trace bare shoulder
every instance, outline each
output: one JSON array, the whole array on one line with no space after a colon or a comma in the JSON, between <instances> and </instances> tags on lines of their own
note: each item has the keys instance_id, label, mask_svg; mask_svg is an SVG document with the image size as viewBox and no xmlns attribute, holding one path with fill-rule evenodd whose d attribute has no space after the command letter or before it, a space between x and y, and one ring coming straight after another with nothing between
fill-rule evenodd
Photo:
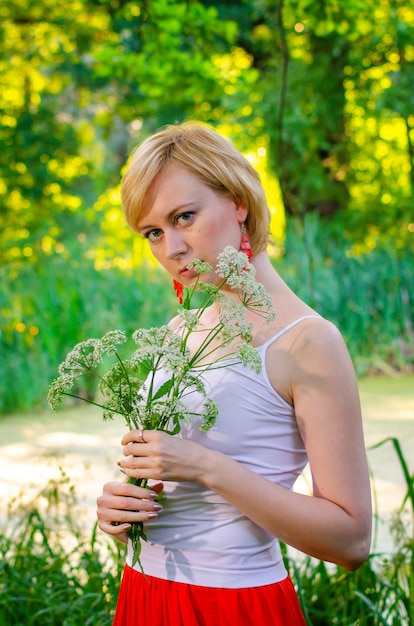
<instances>
[{"instance_id":1,"label":"bare shoulder","mask_svg":"<svg viewBox=\"0 0 414 626\"><path fill-rule=\"evenodd\" d=\"M318 316L304 320L298 325L295 333L292 337L292 342L291 347L293 352L299 351L302 356L311 355L317 353L322 354L326 352L326 356L335 356L338 351L348 353L343 336L337 326L332 322L322 317Z\"/></svg>"},{"instance_id":2,"label":"bare shoulder","mask_svg":"<svg viewBox=\"0 0 414 626\"><path fill-rule=\"evenodd\" d=\"M356 378L352 361L344 339L338 327L332 322L321 317L307 320L299 326L298 331L290 346L292 361L292 372L293 378L292 383L297 383L310 378L315 384L317 376L321 381L325 380L328 384L332 383L338 378L350 380Z\"/></svg>"},{"instance_id":3,"label":"bare shoulder","mask_svg":"<svg viewBox=\"0 0 414 626\"><path fill-rule=\"evenodd\" d=\"M270 381L275 390L290 403L294 405L294 399L299 389L304 387L326 391L328 389L337 390L339 385L347 380L350 385L354 386L356 377L352 361L343 337L336 325L322 317L316 316L303 320L281 336L278 340L269 347L267 358L267 366Z\"/></svg>"},{"instance_id":4,"label":"bare shoulder","mask_svg":"<svg viewBox=\"0 0 414 626\"><path fill-rule=\"evenodd\" d=\"M297 417L299 424L308 418L315 424L324 420L323 416L329 421L342 412L346 406L347 419L351 414L358 419L360 412L357 379L353 364L343 337L336 325L326 319L320 318L311 320L314 324L307 323L297 335L291 346L291 353L290 386ZM318 418L315 414L313 407L317 407Z\"/></svg>"},{"instance_id":5,"label":"bare shoulder","mask_svg":"<svg viewBox=\"0 0 414 626\"><path fill-rule=\"evenodd\" d=\"M318 352L321 356L324 352L328 356L334 356L339 352L348 352L342 334L334 323L316 314L302 319L296 324L283 333L281 337L270 346L269 351L276 354L279 349L294 358L298 356L302 358L310 357Z\"/></svg>"}]
</instances>

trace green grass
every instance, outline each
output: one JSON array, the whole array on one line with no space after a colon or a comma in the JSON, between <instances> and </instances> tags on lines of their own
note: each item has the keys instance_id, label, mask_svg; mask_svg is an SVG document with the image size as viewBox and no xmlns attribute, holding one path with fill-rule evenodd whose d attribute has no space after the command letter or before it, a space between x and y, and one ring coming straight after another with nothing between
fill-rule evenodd
<instances>
[{"instance_id":1,"label":"green grass","mask_svg":"<svg viewBox=\"0 0 414 626\"><path fill-rule=\"evenodd\" d=\"M86 539L78 517L79 511L73 486L63 473L59 480L50 482L30 503L24 504L22 498L18 498L9 505L8 517L1 530L0 539L0 625L11 626L110 626L114 612L124 554L114 543L99 541L95 532Z\"/></svg>"},{"instance_id":2,"label":"green grass","mask_svg":"<svg viewBox=\"0 0 414 626\"><path fill-rule=\"evenodd\" d=\"M296 293L325 316L337 324L344 336L359 375L384 373L389 374L399 371L410 370L414 367L414 252L412 246L399 247L391 240L379 240L373 250L357 251L352 242L313 215L306 215L303 221L291 221L287 231L286 254L274 263Z\"/></svg>"},{"instance_id":3,"label":"green grass","mask_svg":"<svg viewBox=\"0 0 414 626\"><path fill-rule=\"evenodd\" d=\"M86 522L78 496L68 477L63 474L59 479L53 480L26 504L27 490L11 504L9 515L0 530L0 626L38 626L42 625L77 626L83 624L110 626L119 586L125 551L91 527L90 519ZM339 625L344 626L414 626L413 553L413 470L397 440L386 435L383 442L374 437L376 449L369 451L369 457L387 454L392 465L381 469L386 473L399 467L405 480L407 496L391 521L392 549L381 555L376 548L369 560L356 572L349 573L339 567L306 557L293 559L286 551L286 562L297 589L309 626ZM93 407L81 411L83 422L79 423L79 409L71 407L54 414L49 411L35 416L24 414L10 416L0 425L2 441L8 444L25 440L30 426L30 442L34 447L45 433L64 430L89 435L95 434L101 419L101 413ZM365 379L361 381L364 412L369 413L371 422L375 423L375 413L387 406L387 433L393 432L413 402L413 375L394 378ZM122 432L123 423L101 423L100 437L112 438L113 432ZM399 405L393 405L398 396L402 398ZM89 454L92 465L97 459ZM92 453L100 454L99 445ZM65 447L66 454L74 451Z\"/></svg>"},{"instance_id":4,"label":"green grass","mask_svg":"<svg viewBox=\"0 0 414 626\"><path fill-rule=\"evenodd\" d=\"M174 310L174 295L158 272L147 268L133 274L114 269L107 271L97 271L88 259L73 259L69 262L58 257L53 259L46 258L35 267L28 264L14 276L12 269L6 267L0 268L0 280L3 287L0 294L0 354L0 376L2 392L0 396L0 414L44 408L49 384L57 375L57 367L69 350L77 343L91 337L99 337L111 329L121 329L129 333L137 328L160 325L166 321Z\"/></svg>"}]
</instances>

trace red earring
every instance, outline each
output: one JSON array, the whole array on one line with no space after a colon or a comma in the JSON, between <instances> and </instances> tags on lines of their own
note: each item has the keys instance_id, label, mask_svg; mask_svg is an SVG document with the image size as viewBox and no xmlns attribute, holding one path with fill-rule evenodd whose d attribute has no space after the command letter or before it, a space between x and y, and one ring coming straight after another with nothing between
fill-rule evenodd
<instances>
[{"instance_id":1,"label":"red earring","mask_svg":"<svg viewBox=\"0 0 414 626\"><path fill-rule=\"evenodd\" d=\"M242 223L241 226L241 233L242 231L240 246L240 251L244 253L245 253L248 258L249 262L250 261L253 255L251 247L247 233L244 223Z\"/></svg>"},{"instance_id":2,"label":"red earring","mask_svg":"<svg viewBox=\"0 0 414 626\"><path fill-rule=\"evenodd\" d=\"M178 281L175 279L173 279L173 287L175 291L180 305L183 304L184 288L183 284Z\"/></svg>"}]
</instances>

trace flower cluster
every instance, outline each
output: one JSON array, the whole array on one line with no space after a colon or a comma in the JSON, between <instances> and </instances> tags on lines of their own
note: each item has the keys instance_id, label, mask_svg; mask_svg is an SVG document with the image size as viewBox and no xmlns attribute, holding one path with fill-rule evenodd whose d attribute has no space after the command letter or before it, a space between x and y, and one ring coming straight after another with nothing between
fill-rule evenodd
<instances>
[{"instance_id":1,"label":"flower cluster","mask_svg":"<svg viewBox=\"0 0 414 626\"><path fill-rule=\"evenodd\" d=\"M91 338L76 345L67 355L65 359L59 366L58 370L59 376L49 387L48 400L52 409L56 410L62 401L64 395L74 396L68 392L73 387L76 380L86 373L95 370L102 362L105 356L116 354L116 346L128 341L126 335L123 331L115 330L107 332L101 339Z\"/></svg>"},{"instance_id":2,"label":"flower cluster","mask_svg":"<svg viewBox=\"0 0 414 626\"><path fill-rule=\"evenodd\" d=\"M275 315L272 301L262 285L256 281L254 267L246 261L246 255L228 247L218 256L216 271L218 278L216 285L200 281L200 274L213 271L209 264L196 260L191 265L198 275L195 283L182 294L183 303L178 312L183 321L175 331L165 325L158 328L136 330L132 335L135 347L128 359L121 359L116 347L128 341L124 331L115 330L108 332L100 339L89 339L76 345L58 368L59 376L50 386L48 397L50 406L56 410L64 396L76 397L101 407L104 419L111 419L116 415L122 416L130 429L158 429L173 435L180 432L181 423L190 421L195 415L186 407L185 396L196 391L204 400L200 429L207 430L214 425L218 414L217 404L207 396L203 375L206 371L238 362L260 373L261 361L259 354L251 345L253 325L245 319L247 311L252 311L271 321ZM100 375L99 391L104 400L100 403L81 397L70 391L79 377L86 373L99 369L106 356L111 356L114 361L107 372ZM188 340L192 332L197 332L203 313L217 301L219 306L218 322L202 334L203 339L194 354L188 348ZM145 539L142 523L133 524L130 534L133 545L133 563L139 562L140 541ZM190 309L194 292L200 292L203 300L197 309ZM128 479L142 486L146 486L147 480ZM157 374L163 372L163 384L157 383Z\"/></svg>"}]
</instances>

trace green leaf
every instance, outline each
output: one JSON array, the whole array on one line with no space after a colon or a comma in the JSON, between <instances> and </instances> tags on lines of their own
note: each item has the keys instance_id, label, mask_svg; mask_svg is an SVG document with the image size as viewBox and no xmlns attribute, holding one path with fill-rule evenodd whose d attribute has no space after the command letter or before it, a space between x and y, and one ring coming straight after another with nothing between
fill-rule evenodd
<instances>
[{"instance_id":1,"label":"green leaf","mask_svg":"<svg viewBox=\"0 0 414 626\"><path fill-rule=\"evenodd\" d=\"M185 294L183 304L183 308L187 310L190 310L191 306L191 297L187 289L186 288L184 292Z\"/></svg>"},{"instance_id":2,"label":"green leaf","mask_svg":"<svg viewBox=\"0 0 414 626\"><path fill-rule=\"evenodd\" d=\"M154 396L153 395L153 400L155 400L159 399L168 394L173 386L174 382L174 378L171 378L161 385Z\"/></svg>"},{"instance_id":3,"label":"green leaf","mask_svg":"<svg viewBox=\"0 0 414 626\"><path fill-rule=\"evenodd\" d=\"M139 377L144 381L152 370L152 363L149 359L139 362L136 366L136 370Z\"/></svg>"}]
</instances>

